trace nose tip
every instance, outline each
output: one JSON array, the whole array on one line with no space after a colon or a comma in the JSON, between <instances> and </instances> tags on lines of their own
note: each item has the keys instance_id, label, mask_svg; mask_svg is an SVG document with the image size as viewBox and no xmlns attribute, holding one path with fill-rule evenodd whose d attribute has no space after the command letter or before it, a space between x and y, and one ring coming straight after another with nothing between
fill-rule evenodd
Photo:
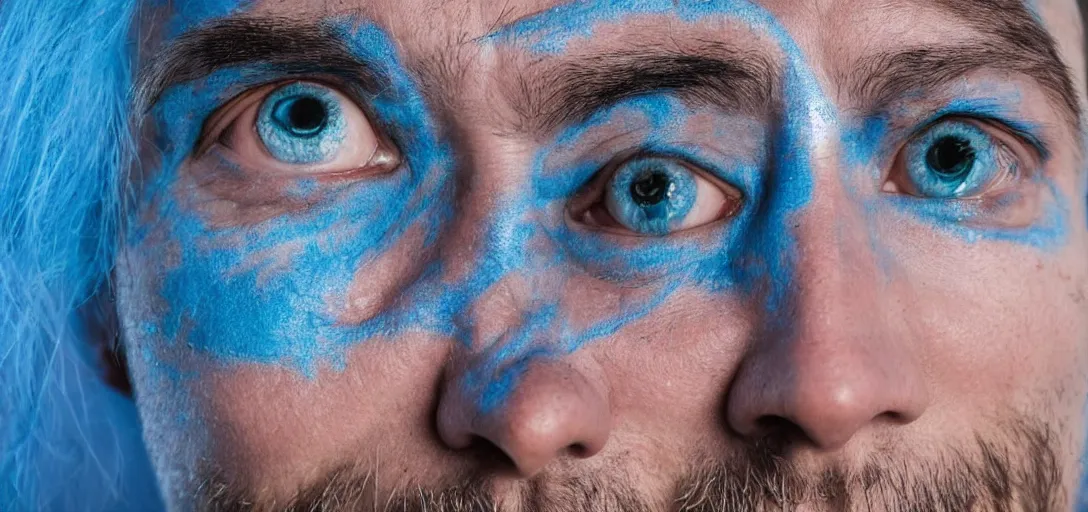
<instances>
[{"instance_id":1,"label":"nose tip","mask_svg":"<svg viewBox=\"0 0 1088 512\"><path fill-rule=\"evenodd\" d=\"M439 403L437 422L439 436L448 447L457 450L470 449L476 440L483 439L503 452L520 476L529 477L538 473L554 460L563 457L589 458L603 450L611 431L611 416L607 393L601 386L591 381L581 372L559 361L532 363L517 381L513 390L496 406L487 410L480 406L482 393L464 389L459 378L449 382Z\"/></svg>"},{"instance_id":2,"label":"nose tip","mask_svg":"<svg viewBox=\"0 0 1088 512\"><path fill-rule=\"evenodd\" d=\"M831 451L841 449L860 431L879 418L901 419L905 424L911 418L902 418L899 412L883 409L888 405L872 392L847 386L839 386L832 389L807 389L778 394L774 393L763 394L760 399L750 395L735 396L728 412L729 422L734 430L745 437L757 438L769 435L798 434L820 449ZM744 403L753 399L759 399L761 403Z\"/></svg>"},{"instance_id":3,"label":"nose tip","mask_svg":"<svg viewBox=\"0 0 1088 512\"><path fill-rule=\"evenodd\" d=\"M928 395L915 369L905 358L892 356L890 349L880 356L832 355L823 351L798 357L772 351L756 356L742 365L730 392L727 419L732 429L742 436L754 438L781 434L784 428L802 436L811 444L822 450L840 450L859 432L876 423L905 425L912 422L921 416L928 402Z\"/></svg>"}]
</instances>

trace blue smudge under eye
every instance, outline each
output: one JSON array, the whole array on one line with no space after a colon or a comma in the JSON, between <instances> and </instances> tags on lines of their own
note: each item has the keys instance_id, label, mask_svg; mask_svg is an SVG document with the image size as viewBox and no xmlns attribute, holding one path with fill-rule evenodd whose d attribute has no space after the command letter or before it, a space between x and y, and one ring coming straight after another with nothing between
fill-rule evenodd
<instances>
[{"instance_id":1,"label":"blue smudge under eye","mask_svg":"<svg viewBox=\"0 0 1088 512\"><path fill-rule=\"evenodd\" d=\"M968 196L979 193L1003 171L1003 166L1015 166L1013 158L1000 158L1003 150L995 140L981 128L966 122L946 121L931 128L908 145L905 155L905 164L909 179L919 195L935 198L954 198Z\"/></svg>"},{"instance_id":2,"label":"blue smudge under eye","mask_svg":"<svg viewBox=\"0 0 1088 512\"><path fill-rule=\"evenodd\" d=\"M613 176L606 192L610 212L619 223L635 232L654 235L664 235L675 229L688 215L695 203L697 186L691 171L679 163L666 158L650 157L630 160L619 167Z\"/></svg>"},{"instance_id":3,"label":"blue smudge under eye","mask_svg":"<svg viewBox=\"0 0 1088 512\"><path fill-rule=\"evenodd\" d=\"M343 111L335 95L324 87L303 83L294 83L273 91L261 106L256 123L257 132L268 151L274 158L289 164L311 164L323 162L335 154L345 139L346 123Z\"/></svg>"}]
</instances>

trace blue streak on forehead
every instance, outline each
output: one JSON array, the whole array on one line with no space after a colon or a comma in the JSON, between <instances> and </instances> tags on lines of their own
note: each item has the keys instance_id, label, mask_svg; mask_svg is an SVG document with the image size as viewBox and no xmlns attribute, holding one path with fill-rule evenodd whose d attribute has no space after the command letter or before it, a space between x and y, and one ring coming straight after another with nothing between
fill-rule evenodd
<instances>
[{"instance_id":1,"label":"blue streak on forehead","mask_svg":"<svg viewBox=\"0 0 1088 512\"><path fill-rule=\"evenodd\" d=\"M750 0L607 0L598 2L571 2L554 7L541 13L500 28L487 37L495 42L518 45L528 42L532 51L544 54L555 54L564 52L571 40L591 38L600 25L621 22L633 16L662 15L685 22L695 22L710 18L725 18L743 23L754 29L764 30L782 45L783 50L799 50L786 30L771 13ZM790 57L801 57L797 54Z\"/></svg>"},{"instance_id":2,"label":"blue streak on forehead","mask_svg":"<svg viewBox=\"0 0 1088 512\"><path fill-rule=\"evenodd\" d=\"M194 27L215 19L224 17L244 11L251 7L253 0L149 0L152 7L169 9L171 13L167 25L167 39L172 39L178 36Z\"/></svg>"}]
</instances>

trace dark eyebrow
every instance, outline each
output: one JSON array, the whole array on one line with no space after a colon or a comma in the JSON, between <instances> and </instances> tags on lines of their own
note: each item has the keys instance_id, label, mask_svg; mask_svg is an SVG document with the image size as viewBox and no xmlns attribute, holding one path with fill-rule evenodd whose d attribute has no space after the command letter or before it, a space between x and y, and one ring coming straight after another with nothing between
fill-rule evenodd
<instances>
[{"instance_id":1,"label":"dark eyebrow","mask_svg":"<svg viewBox=\"0 0 1088 512\"><path fill-rule=\"evenodd\" d=\"M147 112L170 87L209 76L217 71L239 66L266 65L286 75L309 74L317 73L335 76L364 91L375 93L384 87L384 80L371 67L355 58L340 36L327 24L304 24L281 18L242 18L222 19L197 28L181 35L153 57L137 78L133 98L135 111L141 115Z\"/></svg>"},{"instance_id":2,"label":"dark eyebrow","mask_svg":"<svg viewBox=\"0 0 1088 512\"><path fill-rule=\"evenodd\" d=\"M521 123L517 130L530 133L548 133L561 126L581 121L602 109L625 99L666 90L687 101L754 115L765 115L770 104L778 81L778 70L765 58L754 53L738 51L718 42L704 42L703 46L690 50L654 48L632 49L558 61L543 60L532 63L517 82L518 91L508 94Z\"/></svg>"},{"instance_id":3,"label":"dark eyebrow","mask_svg":"<svg viewBox=\"0 0 1088 512\"><path fill-rule=\"evenodd\" d=\"M863 58L853 68L852 77L841 77L839 82L848 84L850 94L868 112L906 95L946 85L970 72L983 69L1015 73L1029 77L1041 86L1045 95L1060 112L1065 122L1075 133L1079 133L1082 121L1080 106L1069 69L1059 57L1054 40L1020 0L928 0L965 21L982 34L982 38L946 46L912 47L885 52Z\"/></svg>"}]
</instances>

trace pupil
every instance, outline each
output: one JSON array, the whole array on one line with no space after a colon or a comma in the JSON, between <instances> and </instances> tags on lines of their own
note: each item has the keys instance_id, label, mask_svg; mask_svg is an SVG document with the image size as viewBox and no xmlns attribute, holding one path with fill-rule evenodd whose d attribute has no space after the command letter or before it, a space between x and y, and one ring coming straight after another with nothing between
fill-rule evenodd
<instances>
[{"instance_id":1,"label":"pupil","mask_svg":"<svg viewBox=\"0 0 1088 512\"><path fill-rule=\"evenodd\" d=\"M630 189L631 196L640 207L652 206L661 203L667 196L671 182L668 176L657 172L653 172L642 176L631 184Z\"/></svg>"},{"instance_id":2,"label":"pupil","mask_svg":"<svg viewBox=\"0 0 1088 512\"><path fill-rule=\"evenodd\" d=\"M938 140L931 148L927 154L927 163L931 169L946 177L956 177L966 171L970 170L974 163L976 155L969 141L955 137L945 137Z\"/></svg>"},{"instance_id":3,"label":"pupil","mask_svg":"<svg viewBox=\"0 0 1088 512\"><path fill-rule=\"evenodd\" d=\"M288 126L293 132L307 134L315 132L321 129L327 121L327 112L322 102L315 98L309 97L302 97L292 101L286 112L287 116Z\"/></svg>"}]
</instances>

